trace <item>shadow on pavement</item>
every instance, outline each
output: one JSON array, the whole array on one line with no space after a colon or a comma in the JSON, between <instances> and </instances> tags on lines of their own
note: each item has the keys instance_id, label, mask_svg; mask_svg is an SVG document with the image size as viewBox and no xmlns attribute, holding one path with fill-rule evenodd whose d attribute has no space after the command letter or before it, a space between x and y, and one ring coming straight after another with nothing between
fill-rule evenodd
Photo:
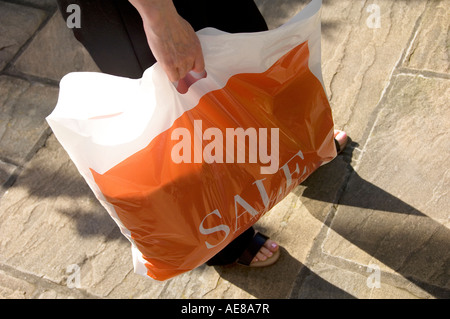
<instances>
[{"instance_id":1,"label":"shadow on pavement","mask_svg":"<svg viewBox=\"0 0 450 319\"><path fill-rule=\"evenodd\" d=\"M300 197L336 204L338 208L332 217L325 220L325 224L335 232L351 243L375 258L396 272L436 298L450 298L449 282L450 254L449 246L450 238L450 230L417 209L375 185L365 180L349 165L347 172L332 170L333 162L318 170L306 181L302 185L306 187ZM322 182L329 177L330 172L334 174L350 174L347 182L337 198L333 198L333 194L321 191L325 187ZM353 142L344 152L344 157L350 157L355 145ZM312 209L308 209L320 222L325 219ZM304 204L307 208L312 201L304 200Z\"/></svg>"},{"instance_id":2,"label":"shadow on pavement","mask_svg":"<svg viewBox=\"0 0 450 319\"><path fill-rule=\"evenodd\" d=\"M297 281L299 276L303 277L308 276L315 276L309 269L289 254L285 249L281 248L280 258L276 264L266 268L253 268L242 266L215 266L214 268L222 278L226 280L255 297L259 299L286 299L291 297L292 289ZM314 282L316 290L312 293L308 293L307 298L324 298L343 299L356 298L325 280L317 276L319 278L314 278Z\"/></svg>"}]
</instances>

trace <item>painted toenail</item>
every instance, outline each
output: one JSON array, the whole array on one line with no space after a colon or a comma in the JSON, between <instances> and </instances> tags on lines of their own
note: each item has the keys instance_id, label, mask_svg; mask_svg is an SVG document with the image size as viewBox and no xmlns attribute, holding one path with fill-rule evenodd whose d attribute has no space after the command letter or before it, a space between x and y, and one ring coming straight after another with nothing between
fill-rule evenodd
<instances>
[{"instance_id":1,"label":"painted toenail","mask_svg":"<svg viewBox=\"0 0 450 319\"><path fill-rule=\"evenodd\" d=\"M347 136L346 132L342 131L335 137L339 140L343 139L342 140L347 138Z\"/></svg>"},{"instance_id":2,"label":"painted toenail","mask_svg":"<svg viewBox=\"0 0 450 319\"><path fill-rule=\"evenodd\" d=\"M279 246L275 243L272 243L271 246L271 247L275 249Z\"/></svg>"}]
</instances>

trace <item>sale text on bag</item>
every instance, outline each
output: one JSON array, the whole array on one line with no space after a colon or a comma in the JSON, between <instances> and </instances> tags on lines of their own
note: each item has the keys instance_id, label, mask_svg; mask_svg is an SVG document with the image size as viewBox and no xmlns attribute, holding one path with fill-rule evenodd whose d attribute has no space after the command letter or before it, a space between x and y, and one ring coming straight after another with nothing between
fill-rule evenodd
<instances>
[{"instance_id":1,"label":"sale text on bag","mask_svg":"<svg viewBox=\"0 0 450 319\"><path fill-rule=\"evenodd\" d=\"M265 179L257 180L252 184L256 186L265 209L267 210L286 196L298 185L298 182L304 180L314 169L310 163L302 163L305 158L301 150L300 150L283 165L278 171L285 183L279 185L274 192L268 192L264 184ZM239 193L234 196L234 202L235 224L233 233L229 225L223 224L216 225L210 228L205 228L204 224L207 219L217 217L222 219L222 215L218 209L213 211L204 217L199 226L200 233L204 235L210 235L219 232L223 232L226 236L218 243L212 244L205 240L206 247L209 249L216 247L228 238L230 234L234 234L240 229L239 222L241 218L245 219L250 216L256 220L263 214L264 209L259 211L250 205ZM238 212L239 206L245 210L240 213ZM250 221L247 219L247 224Z\"/></svg>"},{"instance_id":2,"label":"sale text on bag","mask_svg":"<svg viewBox=\"0 0 450 319\"><path fill-rule=\"evenodd\" d=\"M202 125L202 120L195 120L193 134L186 128L177 128L172 131L171 139L179 142L174 145L171 152L171 157L174 163L200 163L204 162L209 164L214 163L247 163L256 163L259 162L268 166L261 166L260 170L261 174L274 174L279 168L279 128L270 128L270 155L268 149L268 128L248 128L244 130L243 128L226 128L224 135L220 128L209 127L203 132ZM204 141L209 141L205 146Z\"/></svg>"}]
</instances>

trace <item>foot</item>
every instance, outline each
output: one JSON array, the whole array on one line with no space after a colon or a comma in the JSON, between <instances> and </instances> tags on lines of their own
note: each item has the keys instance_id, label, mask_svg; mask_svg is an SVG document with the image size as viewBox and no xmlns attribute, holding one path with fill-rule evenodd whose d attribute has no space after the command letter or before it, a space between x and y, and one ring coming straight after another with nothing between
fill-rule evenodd
<instances>
[{"instance_id":1,"label":"foot","mask_svg":"<svg viewBox=\"0 0 450 319\"><path fill-rule=\"evenodd\" d=\"M250 267L264 267L269 266L273 264L279 259L280 253L279 245L275 242L269 239L269 237L259 232L256 232L252 240L248 244L248 245L236 262L238 264Z\"/></svg>"},{"instance_id":2,"label":"foot","mask_svg":"<svg viewBox=\"0 0 450 319\"><path fill-rule=\"evenodd\" d=\"M274 256L278 251L279 247L279 245L275 242L269 239L268 239L260 249L259 251L253 259L250 265L251 266L256 266L259 262L263 262Z\"/></svg>"}]
</instances>

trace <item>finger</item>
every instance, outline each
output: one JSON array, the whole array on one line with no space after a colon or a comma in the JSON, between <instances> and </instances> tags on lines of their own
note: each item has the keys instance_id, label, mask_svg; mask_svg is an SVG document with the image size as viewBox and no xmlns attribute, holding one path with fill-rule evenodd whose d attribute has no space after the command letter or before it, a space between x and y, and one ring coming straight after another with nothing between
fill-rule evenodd
<instances>
[{"instance_id":1,"label":"finger","mask_svg":"<svg viewBox=\"0 0 450 319\"><path fill-rule=\"evenodd\" d=\"M169 79L172 83L179 81L181 78L179 74L178 68L172 67L168 67L167 65L163 65L163 68Z\"/></svg>"},{"instance_id":2,"label":"finger","mask_svg":"<svg viewBox=\"0 0 450 319\"><path fill-rule=\"evenodd\" d=\"M193 63L191 62L184 62L178 69L178 71L180 79L181 79L185 78L187 74L191 71L193 67Z\"/></svg>"},{"instance_id":3,"label":"finger","mask_svg":"<svg viewBox=\"0 0 450 319\"><path fill-rule=\"evenodd\" d=\"M196 72L196 73L204 75L205 71L205 64L203 55L201 51L200 51L199 55L198 53L195 59L194 64L192 71Z\"/></svg>"}]
</instances>

